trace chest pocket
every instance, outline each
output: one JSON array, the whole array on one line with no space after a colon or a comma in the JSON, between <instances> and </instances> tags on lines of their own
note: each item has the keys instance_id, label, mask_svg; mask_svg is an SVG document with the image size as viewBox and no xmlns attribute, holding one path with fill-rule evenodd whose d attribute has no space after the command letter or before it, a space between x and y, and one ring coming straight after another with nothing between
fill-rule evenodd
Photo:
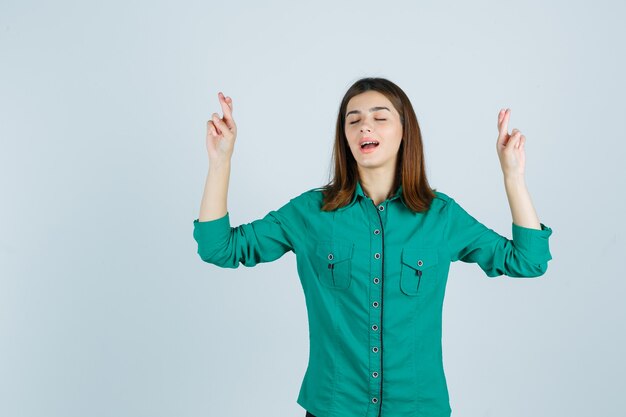
<instances>
[{"instance_id":1,"label":"chest pocket","mask_svg":"<svg viewBox=\"0 0 626 417\"><path fill-rule=\"evenodd\" d=\"M436 248L404 248L402 253L400 285L403 293L410 296L421 296L430 292L437 283L438 275L438 253Z\"/></svg>"},{"instance_id":2,"label":"chest pocket","mask_svg":"<svg viewBox=\"0 0 626 417\"><path fill-rule=\"evenodd\" d=\"M350 286L351 278L351 267L353 251L353 244L346 242L332 242L318 242L316 248L315 265L320 283L325 286L337 289L345 289Z\"/></svg>"}]
</instances>

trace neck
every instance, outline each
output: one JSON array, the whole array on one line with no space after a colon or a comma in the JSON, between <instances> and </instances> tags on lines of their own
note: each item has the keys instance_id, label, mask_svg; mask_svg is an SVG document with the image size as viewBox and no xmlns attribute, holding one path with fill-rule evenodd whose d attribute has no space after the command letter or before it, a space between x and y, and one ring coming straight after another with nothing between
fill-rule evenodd
<instances>
[{"instance_id":1,"label":"neck","mask_svg":"<svg viewBox=\"0 0 626 417\"><path fill-rule=\"evenodd\" d=\"M374 201L375 204L377 205L389 198L394 191L393 186L394 188L395 171L381 167L376 169L369 169L365 170L359 169L359 175L361 186L365 194Z\"/></svg>"}]
</instances>

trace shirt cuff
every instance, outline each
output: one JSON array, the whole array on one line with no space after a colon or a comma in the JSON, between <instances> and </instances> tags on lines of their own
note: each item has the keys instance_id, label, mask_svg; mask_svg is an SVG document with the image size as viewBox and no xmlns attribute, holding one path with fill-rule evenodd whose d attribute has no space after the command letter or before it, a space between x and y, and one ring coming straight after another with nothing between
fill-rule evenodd
<instances>
[{"instance_id":1,"label":"shirt cuff","mask_svg":"<svg viewBox=\"0 0 626 417\"><path fill-rule=\"evenodd\" d=\"M552 233L552 229L544 224L540 222L541 230L520 226L512 222L512 234L515 247L526 257L533 263L541 264L546 262L552 258L549 248L549 238Z\"/></svg>"},{"instance_id":2,"label":"shirt cuff","mask_svg":"<svg viewBox=\"0 0 626 417\"><path fill-rule=\"evenodd\" d=\"M214 247L218 246L222 242L227 241L229 237L231 228L229 216L229 211L225 215L220 218L202 222L196 219L193 222L194 227L193 236L198 244L198 253L202 255Z\"/></svg>"}]
</instances>

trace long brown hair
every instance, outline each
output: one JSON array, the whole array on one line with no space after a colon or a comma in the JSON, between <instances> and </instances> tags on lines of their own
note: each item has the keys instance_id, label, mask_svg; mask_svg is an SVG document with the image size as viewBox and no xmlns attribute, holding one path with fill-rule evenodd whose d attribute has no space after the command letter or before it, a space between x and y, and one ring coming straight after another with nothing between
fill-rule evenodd
<instances>
[{"instance_id":1,"label":"long brown hair","mask_svg":"<svg viewBox=\"0 0 626 417\"><path fill-rule=\"evenodd\" d=\"M322 211L329 211L346 206L351 200L354 194L358 177L357 164L348 145L344 127L348 102L353 97L366 91L373 90L381 93L387 97L400 115L403 130L403 137L398 152L398 156L392 193L402 184L402 197L406 205L415 212L423 212L429 209L432 200L435 196L436 189L431 189L426 178L422 139L418 121L410 101L402 89L388 79L368 77L357 80L347 91L341 102L336 124L335 140L333 149L334 171L334 176L330 182L323 187L323 200Z\"/></svg>"}]
</instances>

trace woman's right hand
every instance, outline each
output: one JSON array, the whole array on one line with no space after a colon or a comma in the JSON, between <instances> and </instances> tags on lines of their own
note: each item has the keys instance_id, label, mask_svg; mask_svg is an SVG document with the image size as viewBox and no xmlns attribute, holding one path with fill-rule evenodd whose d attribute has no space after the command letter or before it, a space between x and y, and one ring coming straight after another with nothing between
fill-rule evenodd
<instances>
[{"instance_id":1,"label":"woman's right hand","mask_svg":"<svg viewBox=\"0 0 626 417\"><path fill-rule=\"evenodd\" d=\"M232 98L224 96L220 91L218 96L224 115L223 119L216 113L212 113L212 120L208 121L207 126L207 130L206 145L209 158L209 161L229 161L232 155L237 132L236 124L232 116Z\"/></svg>"}]
</instances>

